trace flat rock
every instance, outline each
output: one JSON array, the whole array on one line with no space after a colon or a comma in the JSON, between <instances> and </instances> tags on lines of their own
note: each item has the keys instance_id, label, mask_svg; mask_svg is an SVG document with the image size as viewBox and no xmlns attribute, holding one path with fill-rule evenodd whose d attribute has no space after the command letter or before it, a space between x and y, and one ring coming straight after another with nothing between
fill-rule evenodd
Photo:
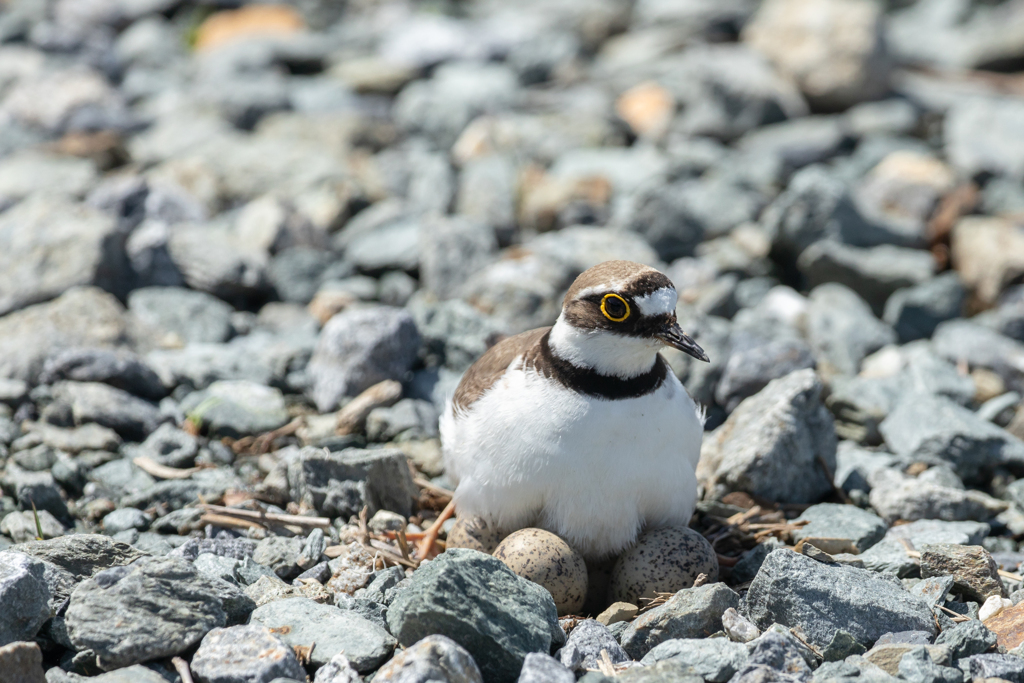
<instances>
[{"instance_id":1,"label":"flat rock","mask_svg":"<svg viewBox=\"0 0 1024 683\"><path fill-rule=\"evenodd\" d=\"M795 521L805 521L810 522L792 533L795 542L803 539L820 538L847 539L859 553L867 549L882 538L888 528L884 520L868 511L853 506L830 503L822 503L806 509ZM828 548L821 548L827 552Z\"/></svg>"},{"instance_id":2,"label":"flat rock","mask_svg":"<svg viewBox=\"0 0 1024 683\"><path fill-rule=\"evenodd\" d=\"M703 638L722 630L722 615L730 607L736 609L739 605L739 596L721 582L679 591L665 603L645 613L630 623L620 640L625 651L634 659L641 659L656 646L668 640Z\"/></svg>"},{"instance_id":3,"label":"flat rock","mask_svg":"<svg viewBox=\"0 0 1024 683\"><path fill-rule=\"evenodd\" d=\"M233 311L230 305L208 293L176 287L144 287L132 291L128 298L128 309L140 322L149 327L168 345L184 345L190 343L217 343L227 341L232 334L231 315Z\"/></svg>"},{"instance_id":4,"label":"flat rock","mask_svg":"<svg viewBox=\"0 0 1024 683\"><path fill-rule=\"evenodd\" d=\"M742 491L774 501L793 503L813 503L832 490L832 484L818 460L823 459L831 473L835 468L836 437L832 417L821 401L822 383L813 370L801 370L773 381L757 394L743 401L728 418L726 423L705 438L697 474L717 499L729 491Z\"/></svg>"},{"instance_id":5,"label":"flat rock","mask_svg":"<svg viewBox=\"0 0 1024 683\"><path fill-rule=\"evenodd\" d=\"M968 484L980 481L996 467L1010 465L1018 467L1024 466L1024 442L997 426L980 418L976 414L946 398L918 392L909 392L902 397L894 409L878 428L892 451L910 461L945 462Z\"/></svg>"},{"instance_id":6,"label":"flat rock","mask_svg":"<svg viewBox=\"0 0 1024 683\"><path fill-rule=\"evenodd\" d=\"M129 566L107 569L84 581L75 589L65 617L71 642L79 649L91 649L103 667L116 668L179 654L201 640L211 629L224 626L227 620L217 584L199 573L186 561L173 558L144 558Z\"/></svg>"},{"instance_id":7,"label":"flat rock","mask_svg":"<svg viewBox=\"0 0 1024 683\"><path fill-rule=\"evenodd\" d=\"M157 428L163 418L158 408L153 404L107 384L96 382L76 382L64 381L54 385L53 390L55 398L69 405L75 423L79 425L93 422L112 429L127 440L142 441Z\"/></svg>"},{"instance_id":8,"label":"flat rock","mask_svg":"<svg viewBox=\"0 0 1024 683\"><path fill-rule=\"evenodd\" d=\"M972 680L985 679L997 679L1009 681L1013 683L1024 683L1024 659L1013 655L1003 654L978 654L961 661L961 667L966 660L968 670Z\"/></svg>"},{"instance_id":9,"label":"flat rock","mask_svg":"<svg viewBox=\"0 0 1024 683\"><path fill-rule=\"evenodd\" d=\"M975 620L958 623L942 631L935 640L935 643L949 647L952 661L987 652L998 643L1009 649L1017 647L1024 638L1024 633L1021 629L1021 617L1024 611L1016 606L1005 610L994 618L989 619L985 624Z\"/></svg>"},{"instance_id":10,"label":"flat rock","mask_svg":"<svg viewBox=\"0 0 1024 683\"><path fill-rule=\"evenodd\" d=\"M260 626L236 626L228 628L215 628L205 635L189 666L196 678L204 683L269 683L276 678L304 679L305 672L292 649L279 638Z\"/></svg>"},{"instance_id":11,"label":"flat rock","mask_svg":"<svg viewBox=\"0 0 1024 683\"><path fill-rule=\"evenodd\" d=\"M130 564L146 555L128 544L115 541L108 536L97 534L73 534L43 541L31 541L17 545L11 549L53 564L69 572L78 579L85 579L104 569Z\"/></svg>"},{"instance_id":12,"label":"flat rock","mask_svg":"<svg viewBox=\"0 0 1024 683\"><path fill-rule=\"evenodd\" d=\"M811 644L822 648L827 647L839 630L845 630L864 645L874 643L882 634L893 631L920 630L935 633L935 624L929 607L923 600L908 594L897 581L887 579L867 570L822 563L782 548L771 553L766 559L750 587L746 600L747 615L762 629L774 623L801 628Z\"/></svg>"},{"instance_id":13,"label":"flat rock","mask_svg":"<svg viewBox=\"0 0 1024 683\"><path fill-rule=\"evenodd\" d=\"M515 682L526 655L531 652L548 652L559 628L556 608L549 593L538 585L518 577L499 560L474 550L453 548L414 572L410 585L397 596L387 612L388 624L401 643L408 645L440 630L464 647L481 666L481 671L488 680Z\"/></svg>"},{"instance_id":14,"label":"flat rock","mask_svg":"<svg viewBox=\"0 0 1024 683\"><path fill-rule=\"evenodd\" d=\"M337 654L343 653L357 671L364 673L373 671L389 658L395 647L397 640L380 626L350 611L315 602L307 598L295 597L268 602L252 612L250 623L264 626L290 646L308 646L315 641L316 645L311 656L312 666L324 666Z\"/></svg>"},{"instance_id":15,"label":"flat rock","mask_svg":"<svg viewBox=\"0 0 1024 683\"><path fill-rule=\"evenodd\" d=\"M181 404L182 411L193 416L207 434L216 438L230 437L236 439L246 436L263 434L285 425L289 418L284 397L279 389L244 380L223 380L211 383L207 388L190 394Z\"/></svg>"},{"instance_id":16,"label":"flat rock","mask_svg":"<svg viewBox=\"0 0 1024 683\"><path fill-rule=\"evenodd\" d=\"M703 639L674 639L665 641L650 650L641 661L644 666L667 660L681 662L693 668L694 672L710 683L727 683L737 672L745 667L748 659L748 649L746 645L723 638L707 638Z\"/></svg>"},{"instance_id":17,"label":"flat rock","mask_svg":"<svg viewBox=\"0 0 1024 683\"><path fill-rule=\"evenodd\" d=\"M44 576L45 569L44 563L22 554L14 552L0 552L0 647L19 641L25 641L33 639L46 620L51 617L49 602L51 594Z\"/></svg>"}]
</instances>

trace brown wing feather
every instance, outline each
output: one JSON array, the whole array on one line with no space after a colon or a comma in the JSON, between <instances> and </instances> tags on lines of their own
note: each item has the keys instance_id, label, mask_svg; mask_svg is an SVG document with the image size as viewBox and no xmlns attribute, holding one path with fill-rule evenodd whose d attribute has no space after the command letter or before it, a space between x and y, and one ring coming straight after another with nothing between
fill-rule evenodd
<instances>
[{"instance_id":1,"label":"brown wing feather","mask_svg":"<svg viewBox=\"0 0 1024 683\"><path fill-rule=\"evenodd\" d=\"M545 327L524 332L501 341L483 354L464 374L454 394L453 403L457 409L465 411L501 378L514 360L535 345L551 328Z\"/></svg>"}]
</instances>

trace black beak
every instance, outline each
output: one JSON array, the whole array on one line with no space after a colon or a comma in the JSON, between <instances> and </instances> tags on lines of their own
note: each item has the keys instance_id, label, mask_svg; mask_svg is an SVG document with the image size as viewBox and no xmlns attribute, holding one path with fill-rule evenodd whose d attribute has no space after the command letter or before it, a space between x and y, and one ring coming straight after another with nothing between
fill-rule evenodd
<instances>
[{"instance_id":1,"label":"black beak","mask_svg":"<svg viewBox=\"0 0 1024 683\"><path fill-rule=\"evenodd\" d=\"M706 362L710 362L709 358L702 348L690 337L684 333L677 321L673 320L666 324L656 335L662 342L691 356L698 360Z\"/></svg>"}]
</instances>

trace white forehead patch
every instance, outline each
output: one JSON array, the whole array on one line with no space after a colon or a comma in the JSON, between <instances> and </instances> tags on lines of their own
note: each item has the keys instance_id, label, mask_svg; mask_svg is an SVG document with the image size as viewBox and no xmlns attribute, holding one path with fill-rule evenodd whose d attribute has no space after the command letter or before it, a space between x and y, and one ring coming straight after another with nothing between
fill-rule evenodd
<instances>
[{"instance_id":1,"label":"white forehead patch","mask_svg":"<svg viewBox=\"0 0 1024 683\"><path fill-rule=\"evenodd\" d=\"M650 293L635 299L635 302L644 316L655 316L665 314L671 314L675 312L678 296L674 287L664 287Z\"/></svg>"}]
</instances>

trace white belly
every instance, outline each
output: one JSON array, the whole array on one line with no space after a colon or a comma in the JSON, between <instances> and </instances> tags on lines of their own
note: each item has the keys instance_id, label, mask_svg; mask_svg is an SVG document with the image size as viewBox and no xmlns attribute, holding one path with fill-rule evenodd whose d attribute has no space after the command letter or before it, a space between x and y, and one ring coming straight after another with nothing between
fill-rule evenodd
<instances>
[{"instance_id":1,"label":"white belly","mask_svg":"<svg viewBox=\"0 0 1024 683\"><path fill-rule=\"evenodd\" d=\"M594 557L616 552L633 543L640 528L668 523L687 525L695 507L697 485L695 475L703 428L692 399L671 372L656 392L635 399L603 400L579 395L530 371L511 369L464 414L455 417L450 404L441 420L441 434L447 471L458 484L455 496L458 513L481 516L505 530L535 525L553 531L587 556Z\"/></svg>"}]
</instances>

